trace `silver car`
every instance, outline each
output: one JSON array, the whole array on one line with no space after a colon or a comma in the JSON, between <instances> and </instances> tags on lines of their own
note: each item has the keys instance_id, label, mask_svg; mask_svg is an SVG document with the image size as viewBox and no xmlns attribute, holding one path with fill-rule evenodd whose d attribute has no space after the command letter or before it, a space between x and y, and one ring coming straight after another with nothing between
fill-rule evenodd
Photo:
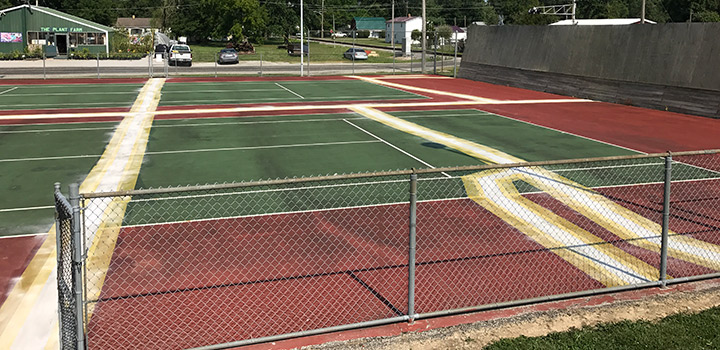
<instances>
[{"instance_id":1,"label":"silver car","mask_svg":"<svg viewBox=\"0 0 720 350\"><path fill-rule=\"evenodd\" d=\"M344 57L353 60L367 60L368 56L366 51L360 48L350 48L344 53Z\"/></svg>"},{"instance_id":2,"label":"silver car","mask_svg":"<svg viewBox=\"0 0 720 350\"><path fill-rule=\"evenodd\" d=\"M235 64L239 63L238 53L235 49L231 48L227 48L221 50L218 56L218 63L221 64L227 63L230 64Z\"/></svg>"}]
</instances>

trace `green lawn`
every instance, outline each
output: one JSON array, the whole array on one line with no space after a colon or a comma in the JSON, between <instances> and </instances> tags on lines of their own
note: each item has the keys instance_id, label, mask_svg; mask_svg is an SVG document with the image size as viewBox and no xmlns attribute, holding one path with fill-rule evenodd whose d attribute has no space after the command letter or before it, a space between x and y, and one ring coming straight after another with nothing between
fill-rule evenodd
<instances>
[{"instance_id":1,"label":"green lawn","mask_svg":"<svg viewBox=\"0 0 720 350\"><path fill-rule=\"evenodd\" d=\"M255 54L240 55L240 61L258 61L262 58L263 61L272 62L279 62L300 63L300 57L295 57L288 55L287 49L277 47L284 43L280 40L269 40L262 44L254 44L255 50ZM347 47L311 42L309 48L310 62L352 62L347 59L343 58L343 54L347 49ZM193 60L196 62L215 62L215 54L225 47L225 43L207 43L205 44L190 44L193 51ZM376 51L379 57L371 57L362 63L387 63L392 62L392 53L384 51ZM291 42L300 42L297 40L291 40Z\"/></svg>"},{"instance_id":2,"label":"green lawn","mask_svg":"<svg viewBox=\"0 0 720 350\"><path fill-rule=\"evenodd\" d=\"M533 338L523 337L511 339L503 339L484 348L487 350L513 350L518 349L539 350L544 349L601 350L605 349L610 350L618 349L631 350L652 349L675 350L693 350L720 349L720 333L718 329L720 325L720 308L716 307L696 314L678 314L663 319L658 322L638 321L634 322L626 321L616 323L604 324L571 331L550 334L546 336ZM473 342L470 337L465 342Z\"/></svg>"}]
</instances>

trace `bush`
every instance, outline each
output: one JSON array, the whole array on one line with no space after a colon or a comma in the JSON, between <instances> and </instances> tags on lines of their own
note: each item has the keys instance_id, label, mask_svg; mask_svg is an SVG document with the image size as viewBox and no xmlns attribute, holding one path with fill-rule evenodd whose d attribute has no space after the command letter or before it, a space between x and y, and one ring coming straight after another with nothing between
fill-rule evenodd
<instances>
[{"instance_id":1,"label":"bush","mask_svg":"<svg viewBox=\"0 0 720 350\"><path fill-rule=\"evenodd\" d=\"M382 39L386 38L386 32L387 31L383 30L379 32L379 38L383 38Z\"/></svg>"},{"instance_id":2,"label":"bush","mask_svg":"<svg viewBox=\"0 0 720 350\"><path fill-rule=\"evenodd\" d=\"M370 34L370 31L368 30L360 30L358 31L357 32L357 38L368 38Z\"/></svg>"},{"instance_id":3,"label":"bush","mask_svg":"<svg viewBox=\"0 0 720 350\"><path fill-rule=\"evenodd\" d=\"M22 52L15 50L9 53L0 53L0 60L21 60L25 58L25 56Z\"/></svg>"},{"instance_id":4,"label":"bush","mask_svg":"<svg viewBox=\"0 0 720 350\"><path fill-rule=\"evenodd\" d=\"M69 56L70 59L75 59L84 60L94 58L98 57L97 56L96 54L92 54L87 48L83 48L82 50L77 50L71 53Z\"/></svg>"}]
</instances>

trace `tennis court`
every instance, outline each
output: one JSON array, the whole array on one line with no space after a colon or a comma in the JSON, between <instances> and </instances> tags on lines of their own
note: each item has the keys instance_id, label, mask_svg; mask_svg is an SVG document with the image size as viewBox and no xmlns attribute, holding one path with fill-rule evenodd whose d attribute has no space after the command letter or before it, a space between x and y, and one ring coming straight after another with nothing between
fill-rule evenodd
<instances>
[{"instance_id":1,"label":"tennis court","mask_svg":"<svg viewBox=\"0 0 720 350\"><path fill-rule=\"evenodd\" d=\"M116 84L72 84L74 94L57 91L55 84L0 87L0 131L5 171L0 180L8 195L0 205L0 234L9 236L47 231L53 222L51 201L46 200L52 182L82 182L80 190L86 197L87 321L90 348L133 348L139 343L158 348L186 348L407 315L408 176L398 174L292 182L281 180L303 177L599 157L640 155L646 152L700 150L720 147L712 131L717 121L440 77L385 76L310 79L176 79ZM417 314L656 280L659 255L651 241L607 218L622 217L652 232L661 221L663 158L565 164L481 171L449 170L418 174ZM717 154L680 158L673 164L673 180L689 201L677 201L670 223L673 232L707 255L676 255L667 270L674 278L720 271L713 257L720 245L718 210L720 167ZM114 197L91 193L244 182L247 186L212 187ZM536 215L561 232L553 235L518 221L521 215ZM22 99L32 93L47 94L47 101ZM584 193L588 196L583 205L565 198ZM278 184L249 182L279 178ZM504 195L482 195L496 188ZM35 183L48 183L47 188L34 188Z\"/></svg>"}]
</instances>

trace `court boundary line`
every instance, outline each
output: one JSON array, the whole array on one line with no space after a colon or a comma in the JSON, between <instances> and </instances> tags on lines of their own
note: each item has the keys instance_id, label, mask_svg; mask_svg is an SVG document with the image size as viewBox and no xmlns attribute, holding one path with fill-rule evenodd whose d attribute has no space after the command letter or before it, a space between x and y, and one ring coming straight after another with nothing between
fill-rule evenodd
<instances>
[{"instance_id":1,"label":"court boundary line","mask_svg":"<svg viewBox=\"0 0 720 350\"><path fill-rule=\"evenodd\" d=\"M0 236L0 240L4 239L13 238L23 238L32 237L43 236L47 236L50 234L47 232L40 232L36 233L30 233L14 235L10 235Z\"/></svg>"},{"instance_id":2,"label":"court boundary line","mask_svg":"<svg viewBox=\"0 0 720 350\"><path fill-rule=\"evenodd\" d=\"M259 214L254 214L213 218L207 218L165 222L161 223L154 223L130 225L123 225L120 229L143 227L151 226L168 225L202 222L218 220L227 220L251 218L266 216L286 215L310 213L314 213L324 211L332 211L356 209L360 209L374 207L379 207L399 205L408 205L409 201L404 201L402 202L398 202L375 204L342 207L336 208L311 209L306 210ZM467 197L460 197L456 198L447 198L427 200L418 200L417 203L427 203L444 201L467 200L472 200Z\"/></svg>"},{"instance_id":3,"label":"court boundary line","mask_svg":"<svg viewBox=\"0 0 720 350\"><path fill-rule=\"evenodd\" d=\"M54 206L36 206L32 207L24 207L10 208L0 209L0 213L10 212L23 211L39 210L48 209L53 209L56 207Z\"/></svg>"},{"instance_id":4,"label":"court boundary line","mask_svg":"<svg viewBox=\"0 0 720 350\"><path fill-rule=\"evenodd\" d=\"M394 149L411 158L430 168L434 169L437 168L404 150L370 132L361 127L358 126L351 122L346 119L342 120L347 123L370 136L378 140ZM445 176L450 178L453 177L444 172L440 172ZM363 118L366 119L368 118Z\"/></svg>"},{"instance_id":5,"label":"court boundary line","mask_svg":"<svg viewBox=\"0 0 720 350\"><path fill-rule=\"evenodd\" d=\"M20 162L31 161L55 160L75 159L88 158L98 158L103 155L75 155L73 156L68 156L46 157L20 158L14 159L16 158L0 159L0 163Z\"/></svg>"},{"instance_id":6,"label":"court boundary line","mask_svg":"<svg viewBox=\"0 0 720 350\"><path fill-rule=\"evenodd\" d=\"M321 143L297 144L282 145L260 146L235 147L227 148L205 149L187 150L163 151L145 152L145 155L177 154L205 152L217 152L228 151L245 150L268 149L281 148L310 147L317 146L340 145L353 144L376 143L380 141L370 140L362 140L360 141L344 141Z\"/></svg>"},{"instance_id":7,"label":"court boundary line","mask_svg":"<svg viewBox=\"0 0 720 350\"><path fill-rule=\"evenodd\" d=\"M300 97L301 99L305 99L305 97L283 86L276 82L275 85L276 85L281 88L288 92L289 92L295 95L296 96Z\"/></svg>"},{"instance_id":8,"label":"court boundary line","mask_svg":"<svg viewBox=\"0 0 720 350\"><path fill-rule=\"evenodd\" d=\"M15 90L19 88L16 86L14 87L13 87L7 90L0 92L0 95L3 95L4 94Z\"/></svg>"},{"instance_id":9,"label":"court boundary line","mask_svg":"<svg viewBox=\"0 0 720 350\"><path fill-rule=\"evenodd\" d=\"M235 113L289 111L316 110L329 110L348 109L352 107L365 107L378 109L387 108L455 106L533 104L545 103L549 104L562 103L596 103L595 101L579 99L522 100L486 101L434 101L426 99L416 99L419 101L407 102L370 102L356 103L364 100L352 100L342 104L327 104L313 105L281 104L257 106L245 106L239 103L239 106L215 108L169 109L157 110L151 113L156 116L174 115L225 113ZM62 119L71 119L134 116L136 112L128 111L106 112L90 112L58 113L54 114L50 113L34 114L0 115L0 120ZM206 105L189 105L193 107L203 107ZM327 102L344 102L332 100ZM179 107L177 106L164 106L168 107ZM127 108L122 106L116 108Z\"/></svg>"}]
</instances>

